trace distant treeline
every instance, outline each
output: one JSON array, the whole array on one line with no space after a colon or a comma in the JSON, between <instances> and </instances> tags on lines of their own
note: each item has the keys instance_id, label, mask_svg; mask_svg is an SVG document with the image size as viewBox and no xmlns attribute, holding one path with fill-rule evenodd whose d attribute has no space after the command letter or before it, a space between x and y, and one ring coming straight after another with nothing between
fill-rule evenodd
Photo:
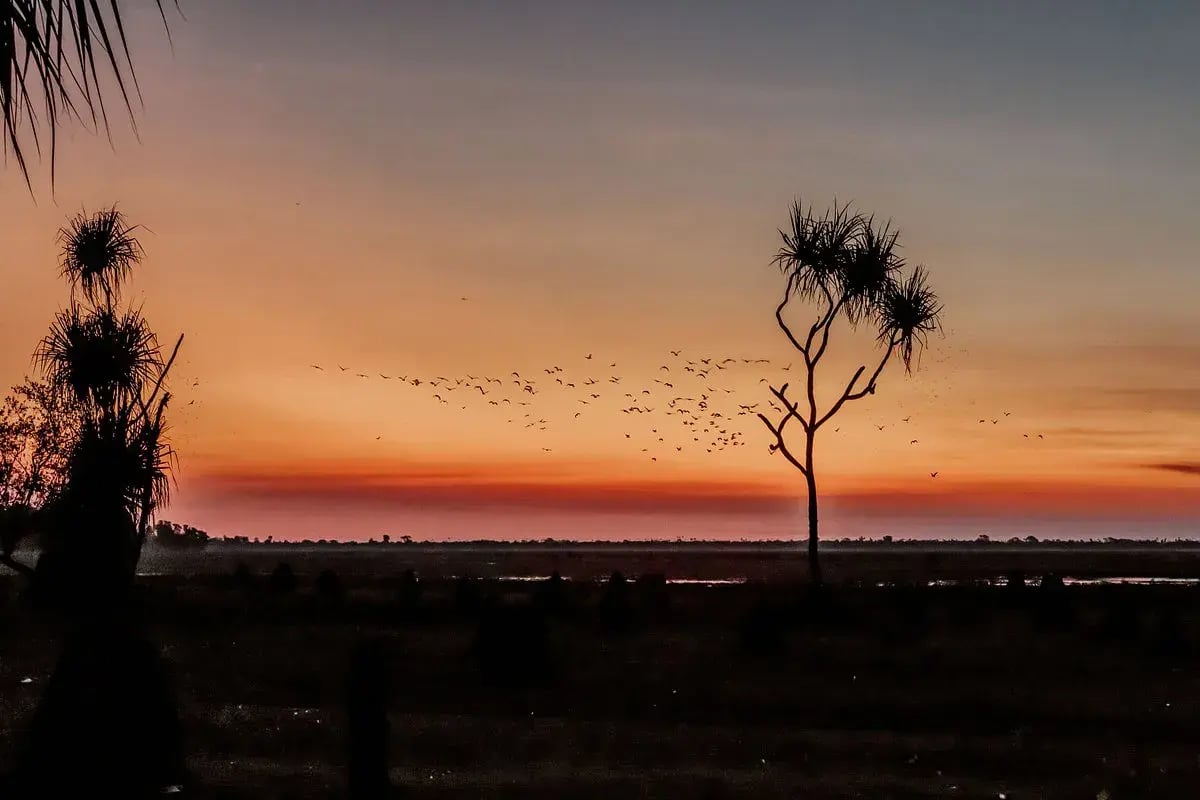
<instances>
[{"instance_id":1,"label":"distant treeline","mask_svg":"<svg viewBox=\"0 0 1200 800\"><path fill-rule=\"evenodd\" d=\"M801 545L795 540L716 540L694 539L579 540L553 538L514 540L481 539L452 541L416 540L407 535L394 539L385 534L381 539L357 540L318 539L282 540L271 537L251 538L246 536L208 537L204 533L205 541L221 546L254 547L334 547L338 548L410 546L449 549L495 548L536 548L553 547L576 548L652 548L675 547L796 549ZM1200 548L1200 530L1197 539L1146 539L1109 537L1084 539L1061 539L1030 536L995 539L982 535L972 539L927 539L883 537L876 539L832 539L825 542L826 546L848 549L892 546L908 548L1040 547L1143 547Z\"/></svg>"}]
</instances>

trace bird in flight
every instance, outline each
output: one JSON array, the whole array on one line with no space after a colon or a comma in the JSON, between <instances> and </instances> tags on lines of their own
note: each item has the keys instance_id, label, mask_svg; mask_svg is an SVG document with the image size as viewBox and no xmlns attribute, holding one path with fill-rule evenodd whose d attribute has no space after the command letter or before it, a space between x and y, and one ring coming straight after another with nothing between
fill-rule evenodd
<instances>
[{"instance_id":1,"label":"bird in flight","mask_svg":"<svg viewBox=\"0 0 1200 800\"><path fill-rule=\"evenodd\" d=\"M914 439L910 441L910 445L913 445L918 443L918 439Z\"/></svg>"},{"instance_id":2,"label":"bird in flight","mask_svg":"<svg viewBox=\"0 0 1200 800\"><path fill-rule=\"evenodd\" d=\"M885 429L887 425L876 425L877 430L881 431Z\"/></svg>"},{"instance_id":3,"label":"bird in flight","mask_svg":"<svg viewBox=\"0 0 1200 800\"><path fill-rule=\"evenodd\" d=\"M930 473L930 477L932 478L936 478L938 476L939 472L935 471Z\"/></svg>"},{"instance_id":4,"label":"bird in flight","mask_svg":"<svg viewBox=\"0 0 1200 800\"><path fill-rule=\"evenodd\" d=\"M591 360L593 358L593 354L590 353L585 356L586 361L587 360Z\"/></svg>"},{"instance_id":5,"label":"bird in flight","mask_svg":"<svg viewBox=\"0 0 1200 800\"><path fill-rule=\"evenodd\" d=\"M910 416L902 419L902 422L906 423L910 422L911 418L911 416Z\"/></svg>"},{"instance_id":6,"label":"bird in flight","mask_svg":"<svg viewBox=\"0 0 1200 800\"><path fill-rule=\"evenodd\" d=\"M347 371L348 368L345 367L339 364L338 366L341 371L343 372Z\"/></svg>"},{"instance_id":7,"label":"bird in flight","mask_svg":"<svg viewBox=\"0 0 1200 800\"><path fill-rule=\"evenodd\" d=\"M381 439L382 437L380 436L376 436L378 437L375 437L377 441Z\"/></svg>"},{"instance_id":8,"label":"bird in flight","mask_svg":"<svg viewBox=\"0 0 1200 800\"><path fill-rule=\"evenodd\" d=\"M317 370L324 371L322 367L318 365L314 364L313 363L310 367Z\"/></svg>"},{"instance_id":9,"label":"bird in flight","mask_svg":"<svg viewBox=\"0 0 1200 800\"><path fill-rule=\"evenodd\" d=\"M669 352L674 356L678 357L681 353L681 350L670 350Z\"/></svg>"}]
</instances>

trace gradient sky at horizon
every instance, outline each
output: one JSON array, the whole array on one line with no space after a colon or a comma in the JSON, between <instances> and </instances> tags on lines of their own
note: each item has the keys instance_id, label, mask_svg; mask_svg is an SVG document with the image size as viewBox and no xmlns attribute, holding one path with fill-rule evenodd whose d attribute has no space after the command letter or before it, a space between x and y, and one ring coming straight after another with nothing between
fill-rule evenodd
<instances>
[{"instance_id":1,"label":"gradient sky at horizon","mask_svg":"<svg viewBox=\"0 0 1200 800\"><path fill-rule=\"evenodd\" d=\"M825 205L836 196L896 220L910 261L927 264L946 305L946 327L911 378L891 368L877 396L851 407L819 445L828 535L1200 534L1200 264L1200 98L1200 8L1182 3L551 3L187 2L169 48L155 12L128 20L145 101L137 137L116 122L110 142L74 126L63 133L53 196L44 161L32 199L12 162L0 174L4 291L0 296L0 381L16 384L30 369L29 355L66 293L56 274L54 232L72 212L117 203L144 231L147 261L133 292L164 339L187 333L175 386L180 483L169 515L220 532L265 536L571 537L790 535L799 525L800 477L766 451L768 434L741 417L748 447L711 454L667 447L655 463L640 451L656 441L613 405L573 420L574 398L546 391L537 401L552 430L534 436L485 408L442 407L423 389L314 371L310 363L416 376L533 373L556 363L581 376L596 362L617 362L625 385L649 383L670 355L772 358L776 367L740 368L726 381L740 404L766 401L761 379L793 359L770 316L783 284L768 263L794 197ZM869 342L843 340L820 386L828 393L854 370Z\"/></svg>"}]
</instances>

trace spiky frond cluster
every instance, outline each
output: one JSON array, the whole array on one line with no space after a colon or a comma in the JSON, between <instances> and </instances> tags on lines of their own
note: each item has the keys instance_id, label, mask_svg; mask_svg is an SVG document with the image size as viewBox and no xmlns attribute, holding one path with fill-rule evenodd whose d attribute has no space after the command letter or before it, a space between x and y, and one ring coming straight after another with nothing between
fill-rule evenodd
<instances>
[{"instance_id":1,"label":"spiky frond cluster","mask_svg":"<svg viewBox=\"0 0 1200 800\"><path fill-rule=\"evenodd\" d=\"M943 306L934 291L928 286L927 271L919 266L905 279L893 282L878 307L879 339L885 342L893 343L907 371L911 372L914 354L926 346L929 335L939 330Z\"/></svg>"},{"instance_id":2,"label":"spiky frond cluster","mask_svg":"<svg viewBox=\"0 0 1200 800\"><path fill-rule=\"evenodd\" d=\"M60 262L61 274L90 301L110 300L119 296L121 286L130 276L143 257L143 250L135 234L138 226L131 226L121 212L114 207L93 214L79 213L59 232L58 239L61 245Z\"/></svg>"},{"instance_id":3,"label":"spiky frond cluster","mask_svg":"<svg viewBox=\"0 0 1200 800\"><path fill-rule=\"evenodd\" d=\"M904 277L905 261L900 254L899 232L889 221L879 222L873 217L852 211L850 204L835 203L820 215L797 201L791 208L790 229L778 231L783 243L772 260L788 278L792 293L800 299L823 303L830 321L841 313L853 328L864 323L876 328L880 340L886 343L896 338L898 353L909 370L915 353L926 344L929 333L938 330L941 305L927 283L927 274L921 267Z\"/></svg>"},{"instance_id":4,"label":"spiky frond cluster","mask_svg":"<svg viewBox=\"0 0 1200 800\"><path fill-rule=\"evenodd\" d=\"M0 115L3 119L4 151L11 154L31 189L28 166L21 134L27 129L36 153L42 153L45 136L53 175L58 127L64 118L81 120L93 128L108 129L108 116L103 97L102 76L113 80L133 124L133 97L141 98L129 51L120 0L3 0L0 4ZM166 25L164 0L156 0L157 9Z\"/></svg>"},{"instance_id":5,"label":"spiky frond cluster","mask_svg":"<svg viewBox=\"0 0 1200 800\"><path fill-rule=\"evenodd\" d=\"M68 484L73 504L82 508L99 509L118 503L132 519L137 517L147 496L154 507L160 507L170 499L170 474L175 452L164 439L161 415L156 419L137 413L125 413L108 419L89 419L82 426L71 461Z\"/></svg>"},{"instance_id":6,"label":"spiky frond cluster","mask_svg":"<svg viewBox=\"0 0 1200 800\"><path fill-rule=\"evenodd\" d=\"M74 304L57 315L35 355L36 360L51 384L70 393L79 403L99 409L138 395L155 380L163 366L160 347L152 329L138 310L116 311L108 307L86 309Z\"/></svg>"}]
</instances>

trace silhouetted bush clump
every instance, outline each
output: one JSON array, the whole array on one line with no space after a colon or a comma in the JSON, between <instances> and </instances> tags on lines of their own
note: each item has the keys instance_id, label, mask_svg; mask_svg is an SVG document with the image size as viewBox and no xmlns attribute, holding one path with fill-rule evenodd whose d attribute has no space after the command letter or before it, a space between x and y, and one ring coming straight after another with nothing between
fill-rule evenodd
<instances>
[{"instance_id":1,"label":"silhouetted bush clump","mask_svg":"<svg viewBox=\"0 0 1200 800\"><path fill-rule=\"evenodd\" d=\"M567 610L567 601L565 583L559 572L556 569L548 579L538 584L534 597L536 605L547 614L556 616L561 615Z\"/></svg>"},{"instance_id":2,"label":"silhouetted bush clump","mask_svg":"<svg viewBox=\"0 0 1200 800\"><path fill-rule=\"evenodd\" d=\"M1036 628L1044 630L1064 630L1073 627L1077 620L1077 612L1061 576L1054 573L1048 573L1041 578L1037 593L1037 602L1030 605L1028 611Z\"/></svg>"},{"instance_id":3,"label":"silhouetted bush clump","mask_svg":"<svg viewBox=\"0 0 1200 800\"><path fill-rule=\"evenodd\" d=\"M1065 585L1061 576L1054 573L1048 573L1042 577L1039 587L1043 592L1060 592L1065 590Z\"/></svg>"},{"instance_id":4,"label":"silhouetted bush clump","mask_svg":"<svg viewBox=\"0 0 1200 800\"><path fill-rule=\"evenodd\" d=\"M415 611L419 607L423 588L414 570L410 568L402 573L399 582L397 599L402 611L407 613Z\"/></svg>"},{"instance_id":5,"label":"silhouetted bush clump","mask_svg":"<svg viewBox=\"0 0 1200 800\"><path fill-rule=\"evenodd\" d=\"M473 646L473 652L483 680L488 685L510 688L524 688L543 685L551 681L554 675L548 625L545 615L534 606L488 603L481 614Z\"/></svg>"},{"instance_id":6,"label":"silhouetted bush clump","mask_svg":"<svg viewBox=\"0 0 1200 800\"><path fill-rule=\"evenodd\" d=\"M281 595L293 593L296 589L298 584L296 576L290 564L284 562L280 562L271 573L269 581L270 588L273 594Z\"/></svg>"},{"instance_id":7,"label":"silhouetted bush clump","mask_svg":"<svg viewBox=\"0 0 1200 800\"><path fill-rule=\"evenodd\" d=\"M610 633L626 633L633 627L633 615L628 581L622 572L614 571L610 576L602 592L597 609L599 623L603 631Z\"/></svg>"},{"instance_id":8,"label":"silhouetted bush clump","mask_svg":"<svg viewBox=\"0 0 1200 800\"><path fill-rule=\"evenodd\" d=\"M472 616L478 613L481 607L483 598L482 589L478 580L467 576L463 576L456 579L454 598L454 606L457 613L466 616Z\"/></svg>"},{"instance_id":9,"label":"silhouetted bush clump","mask_svg":"<svg viewBox=\"0 0 1200 800\"><path fill-rule=\"evenodd\" d=\"M238 590L245 592L252 591L256 585L256 579L249 567L245 562L239 562L235 568L232 577L234 585Z\"/></svg>"},{"instance_id":10,"label":"silhouetted bush clump","mask_svg":"<svg viewBox=\"0 0 1200 800\"><path fill-rule=\"evenodd\" d=\"M332 605L341 605L345 599L345 589L341 580L335 570L325 569L318 575L315 586L318 596L326 603Z\"/></svg>"},{"instance_id":11,"label":"silhouetted bush clump","mask_svg":"<svg viewBox=\"0 0 1200 800\"><path fill-rule=\"evenodd\" d=\"M667 588L667 582L665 573L644 573L637 579L636 587L641 597L641 601L652 611L658 613L666 612L670 607L670 598Z\"/></svg>"}]
</instances>

